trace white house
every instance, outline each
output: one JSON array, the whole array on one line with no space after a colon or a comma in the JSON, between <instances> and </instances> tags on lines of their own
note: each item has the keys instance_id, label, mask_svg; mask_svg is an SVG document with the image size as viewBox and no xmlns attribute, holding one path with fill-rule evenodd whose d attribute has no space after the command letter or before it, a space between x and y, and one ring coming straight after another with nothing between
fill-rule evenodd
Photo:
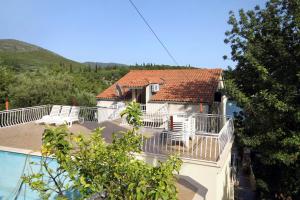
<instances>
[{"instance_id":1,"label":"white house","mask_svg":"<svg viewBox=\"0 0 300 200\"><path fill-rule=\"evenodd\" d=\"M222 74L222 69L169 69L165 70L132 70L111 86L96 96L97 100L97 106L102 107L108 107L117 103L135 100L143 105L144 109L149 110L157 109L162 105L167 103L168 112L171 114L181 112L195 113L196 112L220 114L223 115L226 113L226 97L222 95L220 91L223 87Z\"/></svg>"},{"instance_id":2,"label":"white house","mask_svg":"<svg viewBox=\"0 0 300 200\"><path fill-rule=\"evenodd\" d=\"M143 126L156 129L156 133L150 136L146 132L145 138L142 132L143 142L142 154L137 155L138 158L143 160L155 166L159 160L165 160L166 155L175 154L179 155L183 162L180 174L197 187L197 194L193 199L212 200L233 199L233 176L231 164L231 149L234 138L233 133L234 131L233 120L226 116L226 98L220 91L224 87L221 69L168 69L166 70L132 70L111 86L97 96L98 116L99 123L102 119L107 119L106 115L110 116L116 111L118 111L118 106L123 104L127 101L137 101L142 105L143 115L142 120Z\"/></svg>"}]
</instances>

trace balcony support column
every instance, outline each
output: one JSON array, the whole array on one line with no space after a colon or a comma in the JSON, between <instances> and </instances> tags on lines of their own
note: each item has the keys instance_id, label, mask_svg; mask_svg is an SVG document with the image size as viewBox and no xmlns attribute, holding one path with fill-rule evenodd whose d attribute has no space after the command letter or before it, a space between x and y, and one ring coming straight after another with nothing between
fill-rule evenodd
<instances>
[{"instance_id":1,"label":"balcony support column","mask_svg":"<svg viewBox=\"0 0 300 200\"><path fill-rule=\"evenodd\" d=\"M221 97L221 106L220 104L221 108L221 113L220 113L223 117L222 122L222 126L224 126L226 122L226 106L228 98L224 95Z\"/></svg>"}]
</instances>

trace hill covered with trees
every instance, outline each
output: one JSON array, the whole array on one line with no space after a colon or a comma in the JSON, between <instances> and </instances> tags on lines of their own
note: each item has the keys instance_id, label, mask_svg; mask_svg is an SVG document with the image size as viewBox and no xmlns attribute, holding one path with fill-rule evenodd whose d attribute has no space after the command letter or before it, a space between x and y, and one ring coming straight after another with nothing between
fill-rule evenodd
<instances>
[{"instance_id":1,"label":"hill covered with trees","mask_svg":"<svg viewBox=\"0 0 300 200\"><path fill-rule=\"evenodd\" d=\"M93 68L100 67L111 67L118 66L123 67L127 67L129 66L124 64L118 63L114 63L108 62L110 63L98 62L84 62L84 64Z\"/></svg>"},{"instance_id":2,"label":"hill covered with trees","mask_svg":"<svg viewBox=\"0 0 300 200\"><path fill-rule=\"evenodd\" d=\"M111 64L104 67L97 62L97 67L91 64L81 63L65 58L53 52L31 44L15 40L0 40L0 110L4 110L5 100L8 97L10 104L10 108L14 108L47 104L72 104L90 106L96 106L96 101L95 96L127 73L131 69L152 69L181 68L183 66L175 66L147 64L130 66L117 64Z\"/></svg>"},{"instance_id":3,"label":"hill covered with trees","mask_svg":"<svg viewBox=\"0 0 300 200\"><path fill-rule=\"evenodd\" d=\"M21 68L25 68L30 69L39 66L64 65L72 65L75 67L82 67L83 64L70 60L50 51L35 45L20 41L16 40L8 39L0 39L0 65L6 65L13 66L17 69Z\"/></svg>"}]
</instances>

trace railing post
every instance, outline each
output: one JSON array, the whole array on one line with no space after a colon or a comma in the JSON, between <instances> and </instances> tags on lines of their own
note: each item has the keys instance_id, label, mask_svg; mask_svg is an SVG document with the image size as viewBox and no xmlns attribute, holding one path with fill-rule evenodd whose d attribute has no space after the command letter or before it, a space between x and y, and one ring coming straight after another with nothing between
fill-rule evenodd
<instances>
[{"instance_id":1,"label":"railing post","mask_svg":"<svg viewBox=\"0 0 300 200\"><path fill-rule=\"evenodd\" d=\"M21 109L21 114L22 120L21 120L23 124L24 122L24 108Z\"/></svg>"}]
</instances>

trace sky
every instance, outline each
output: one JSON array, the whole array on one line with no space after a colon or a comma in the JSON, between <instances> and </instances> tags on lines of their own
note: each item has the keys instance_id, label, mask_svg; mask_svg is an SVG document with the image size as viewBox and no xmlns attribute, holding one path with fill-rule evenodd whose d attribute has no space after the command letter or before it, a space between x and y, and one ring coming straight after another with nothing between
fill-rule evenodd
<instances>
[{"instance_id":1,"label":"sky","mask_svg":"<svg viewBox=\"0 0 300 200\"><path fill-rule=\"evenodd\" d=\"M136 64L149 63L175 65L174 63L136 12L128 0L39 0L0 0L0 39L17 39L40 46L73 60L81 62L91 61L98 62L114 62L126 64ZM232 61L223 61L223 55L230 55L230 47L223 42L225 38L225 31L231 29L227 23L230 9L235 12L242 8L246 10L252 9L257 5L264 6L265 0L147 0L132 0L156 33L163 42L180 65L189 65L197 67L218 68L225 68L229 65L233 65Z\"/></svg>"}]
</instances>

